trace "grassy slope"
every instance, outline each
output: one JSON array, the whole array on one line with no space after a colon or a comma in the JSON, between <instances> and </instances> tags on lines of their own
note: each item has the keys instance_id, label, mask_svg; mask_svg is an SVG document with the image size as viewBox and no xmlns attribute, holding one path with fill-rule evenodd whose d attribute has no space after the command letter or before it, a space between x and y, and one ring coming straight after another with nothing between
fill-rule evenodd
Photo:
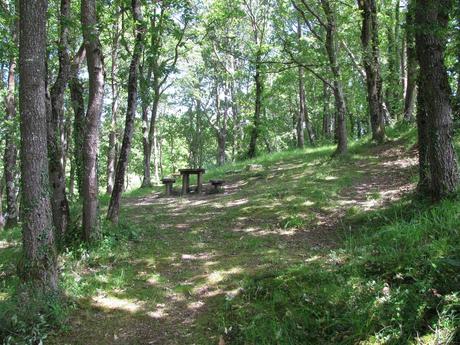
<instances>
[{"instance_id":1,"label":"grassy slope","mask_svg":"<svg viewBox=\"0 0 460 345\"><path fill-rule=\"evenodd\" d=\"M406 198L388 207L364 212L360 204L344 207L347 191L358 183L365 184L369 167L362 168L359 162L366 161L371 166L379 164L379 156L372 152L367 144L357 143L345 159L329 160L333 147L287 152L261 157L254 161L266 167L263 172L228 172L242 169L247 162L212 170L205 178L225 176L229 193L197 198L156 199L157 190L135 191L125 198L120 225L116 228L104 224L104 238L95 249L76 246L62 255L62 287L72 307L69 326L50 338L50 344L144 344L153 339L158 344L214 344L223 333L228 344L370 344L415 342L418 335L433 344L436 336L449 337L458 326L459 254L459 201L447 201L435 208ZM7 305L17 283L12 263L18 254L19 231L0 233L0 269L2 276L0 287L0 312L10 312ZM2 324L2 334L16 331L15 342L31 331L26 325L20 326L10 322ZM363 201L379 202L378 188L368 187ZM51 325L44 323L35 328L35 336L45 335ZM412 132L406 132L403 137L409 148L414 139ZM320 225L326 219L330 224Z\"/></svg>"},{"instance_id":2,"label":"grassy slope","mask_svg":"<svg viewBox=\"0 0 460 345\"><path fill-rule=\"evenodd\" d=\"M445 344L459 344L460 340L460 206L459 200L449 200L435 206L415 200L409 196L385 208L350 216L350 228L354 229L340 247L326 255L279 272L269 277L262 276L248 279L244 286L244 293L227 303L223 316L223 328L230 344ZM413 143L413 133L408 132L405 138L407 147Z\"/></svg>"}]
</instances>

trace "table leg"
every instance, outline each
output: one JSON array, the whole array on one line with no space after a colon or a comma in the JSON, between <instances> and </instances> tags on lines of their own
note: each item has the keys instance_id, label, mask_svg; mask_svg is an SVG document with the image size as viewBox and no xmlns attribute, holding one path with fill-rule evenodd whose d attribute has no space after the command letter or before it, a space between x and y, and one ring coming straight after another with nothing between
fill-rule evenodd
<instances>
[{"instance_id":1,"label":"table leg","mask_svg":"<svg viewBox=\"0 0 460 345\"><path fill-rule=\"evenodd\" d=\"M197 175L197 192L200 193L202 192L202 175L203 174L199 173Z\"/></svg>"},{"instance_id":2,"label":"table leg","mask_svg":"<svg viewBox=\"0 0 460 345\"><path fill-rule=\"evenodd\" d=\"M185 189L186 193L189 193L190 191L190 176L191 175L187 174L185 179L186 183L186 185Z\"/></svg>"},{"instance_id":3,"label":"table leg","mask_svg":"<svg viewBox=\"0 0 460 345\"><path fill-rule=\"evenodd\" d=\"M187 192L187 183L186 181L188 176L187 174L183 174L182 177L182 195L185 195Z\"/></svg>"}]
</instances>

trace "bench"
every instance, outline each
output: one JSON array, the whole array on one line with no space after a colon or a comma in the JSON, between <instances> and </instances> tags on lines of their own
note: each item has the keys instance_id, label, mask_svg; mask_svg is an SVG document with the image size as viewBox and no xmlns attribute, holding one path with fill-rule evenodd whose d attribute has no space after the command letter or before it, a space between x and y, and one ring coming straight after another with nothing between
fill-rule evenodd
<instances>
[{"instance_id":1,"label":"bench","mask_svg":"<svg viewBox=\"0 0 460 345\"><path fill-rule=\"evenodd\" d=\"M165 194L166 196L170 196L172 194L173 188L173 184L177 181L173 178L164 178L160 181L165 185Z\"/></svg>"},{"instance_id":2,"label":"bench","mask_svg":"<svg viewBox=\"0 0 460 345\"><path fill-rule=\"evenodd\" d=\"M215 188L212 191L212 192L217 193L219 192L220 188L224 183L226 181L222 180L218 180L217 179L213 180L210 180L211 185Z\"/></svg>"}]
</instances>

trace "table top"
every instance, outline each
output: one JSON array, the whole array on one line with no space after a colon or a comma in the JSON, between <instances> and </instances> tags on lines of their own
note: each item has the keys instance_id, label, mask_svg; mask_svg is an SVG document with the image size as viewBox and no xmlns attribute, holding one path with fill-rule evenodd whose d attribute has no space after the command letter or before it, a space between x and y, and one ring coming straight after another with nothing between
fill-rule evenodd
<instances>
[{"instance_id":1,"label":"table top","mask_svg":"<svg viewBox=\"0 0 460 345\"><path fill-rule=\"evenodd\" d=\"M205 173L205 169L199 168L195 169L191 168L187 168L185 169L179 169L179 172L182 174L201 173Z\"/></svg>"}]
</instances>

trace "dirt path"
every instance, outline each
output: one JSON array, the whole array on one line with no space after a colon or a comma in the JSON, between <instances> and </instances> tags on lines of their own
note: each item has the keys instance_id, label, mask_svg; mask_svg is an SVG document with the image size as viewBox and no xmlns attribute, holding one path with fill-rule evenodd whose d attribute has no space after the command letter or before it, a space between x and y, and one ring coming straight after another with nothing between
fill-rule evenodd
<instances>
[{"instance_id":1,"label":"dirt path","mask_svg":"<svg viewBox=\"0 0 460 345\"><path fill-rule=\"evenodd\" d=\"M397 142L390 142L378 148L373 148L363 156L332 164L320 159L304 163L304 157L298 156L275 164L264 172L228 176L224 194L167 198L154 194L147 197L125 199L124 216L140 231L141 237L126 249L128 255L114 263L104 279L112 279L122 266L126 278L116 287L110 286L78 302L80 306L71 318L71 329L68 333L53 337L51 343L60 344L172 344L218 344L219 305L237 294L245 278L255 274L263 274L292 265L308 261L311 257L324 254L326 249L337 245L340 237L338 231L352 209L364 212L380 207L410 191L414 187L410 182L417 161Z\"/></svg>"}]
</instances>

